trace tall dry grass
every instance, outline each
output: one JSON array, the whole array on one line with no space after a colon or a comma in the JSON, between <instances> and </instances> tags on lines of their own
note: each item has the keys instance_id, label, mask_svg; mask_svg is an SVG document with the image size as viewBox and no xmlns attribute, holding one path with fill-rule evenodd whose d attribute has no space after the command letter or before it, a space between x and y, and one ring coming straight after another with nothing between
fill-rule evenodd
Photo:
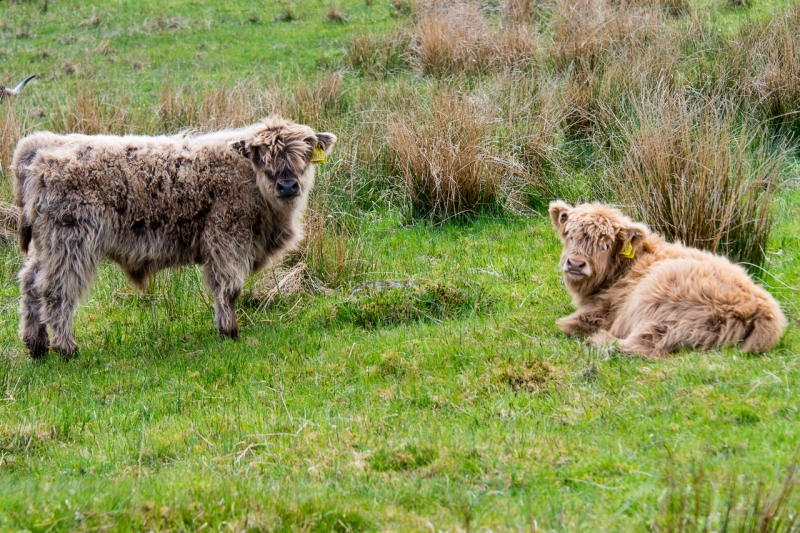
<instances>
[{"instance_id":1,"label":"tall dry grass","mask_svg":"<svg viewBox=\"0 0 800 533\"><path fill-rule=\"evenodd\" d=\"M252 82L244 82L232 85L225 81L220 85L208 85L197 88L192 88L182 85L177 85L168 79L162 86L157 111L158 123L154 129L165 132L173 132L189 128L207 131L218 129L240 127L255 122L261 118L282 111L282 101L271 88Z\"/></svg>"},{"instance_id":2,"label":"tall dry grass","mask_svg":"<svg viewBox=\"0 0 800 533\"><path fill-rule=\"evenodd\" d=\"M637 104L635 120L622 127L623 155L620 161L611 163L610 170L614 177L610 182L615 197L636 218L644 221L671 240L678 240L688 245L724 254L735 261L761 266L771 226L770 204L778 186L785 160L782 151L770 147L766 137L756 128L740 124L734 107L728 102L715 100L695 102L682 95L665 91Z\"/></svg>"},{"instance_id":3,"label":"tall dry grass","mask_svg":"<svg viewBox=\"0 0 800 533\"><path fill-rule=\"evenodd\" d=\"M452 89L436 89L426 102L407 101L401 109L392 114L388 127L388 145L395 160L396 167L403 179L406 192L416 214L437 221L463 216L498 204L504 170L498 162L493 143L493 128L496 118L483 106L477 105L462 94Z\"/></svg>"},{"instance_id":4,"label":"tall dry grass","mask_svg":"<svg viewBox=\"0 0 800 533\"><path fill-rule=\"evenodd\" d=\"M3 172L7 172L11 164L14 149L22 134L22 127L12 100L7 103L0 104L0 168Z\"/></svg>"},{"instance_id":5,"label":"tall dry grass","mask_svg":"<svg viewBox=\"0 0 800 533\"><path fill-rule=\"evenodd\" d=\"M380 34L369 31L352 34L345 45L345 55L348 65L355 71L363 75L374 76L383 76L397 72L407 66L408 54L411 37L409 32L399 28Z\"/></svg>"},{"instance_id":6,"label":"tall dry grass","mask_svg":"<svg viewBox=\"0 0 800 533\"><path fill-rule=\"evenodd\" d=\"M533 26L526 24L499 25L486 20L481 10L474 2L464 1L438 3L432 2L418 8L415 24L411 31L410 61L421 74L441 77L469 73L478 74L499 70L525 70L535 65L539 47L539 35Z\"/></svg>"},{"instance_id":7,"label":"tall dry grass","mask_svg":"<svg viewBox=\"0 0 800 533\"><path fill-rule=\"evenodd\" d=\"M531 22L536 14L537 0L503 0L500 7L503 17L513 24L525 24Z\"/></svg>"},{"instance_id":8,"label":"tall dry grass","mask_svg":"<svg viewBox=\"0 0 800 533\"><path fill-rule=\"evenodd\" d=\"M344 112L347 106L347 101L344 94L343 73L339 72L327 71L310 80L302 79L297 82L289 95L285 95L287 102L285 106L286 113L295 121L317 127L322 123Z\"/></svg>"},{"instance_id":9,"label":"tall dry grass","mask_svg":"<svg viewBox=\"0 0 800 533\"><path fill-rule=\"evenodd\" d=\"M503 76L481 88L485 93L485 98L495 102L498 108L498 130L496 148L500 156L495 160L507 170L502 186L505 208L512 212L529 212L532 207L542 207L554 197L572 198L565 186L569 179L570 146L565 134L565 120L570 110L559 94L560 78L537 79L524 73L513 76Z\"/></svg>"},{"instance_id":10,"label":"tall dry grass","mask_svg":"<svg viewBox=\"0 0 800 533\"><path fill-rule=\"evenodd\" d=\"M740 64L732 66L731 70L741 73L740 90L751 102L763 118L778 127L787 126L800 131L800 57L800 4L795 4L795 8L789 11L784 17L765 23L746 24L740 32L740 37L733 41L729 41L724 49L731 59L738 60Z\"/></svg>"},{"instance_id":11,"label":"tall dry grass","mask_svg":"<svg viewBox=\"0 0 800 533\"><path fill-rule=\"evenodd\" d=\"M615 3L610 0L557 0L552 27L552 46L551 55L556 68L563 70L570 68L591 71L605 65L610 52L626 47L645 47L652 38L662 31L664 24L662 13L658 8L651 5L638 5L627 3Z\"/></svg>"}]
</instances>

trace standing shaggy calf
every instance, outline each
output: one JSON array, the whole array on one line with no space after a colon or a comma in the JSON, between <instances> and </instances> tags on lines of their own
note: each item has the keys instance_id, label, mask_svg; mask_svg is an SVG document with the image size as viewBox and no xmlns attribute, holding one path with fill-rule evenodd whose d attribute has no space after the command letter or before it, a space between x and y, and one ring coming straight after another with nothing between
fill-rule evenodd
<instances>
[{"instance_id":1,"label":"standing shaggy calf","mask_svg":"<svg viewBox=\"0 0 800 533\"><path fill-rule=\"evenodd\" d=\"M779 305L771 295L753 282L744 269L717 255L665 241L642 224L634 222L617 210L600 204L585 204L573 207L559 201L550 204L549 213L564 245L560 263L565 283L578 311L556 322L566 335L592 335L588 341L596 346L615 341L623 353L638 354L648 358L659 358L683 348L706 350L738 345L744 352L763 352L776 344L787 324Z\"/></svg>"},{"instance_id":2,"label":"standing shaggy calf","mask_svg":"<svg viewBox=\"0 0 800 533\"><path fill-rule=\"evenodd\" d=\"M22 298L20 335L34 359L43 356L49 345L68 358L77 350L71 323L77 302L90 288L98 263L106 257L120 264L133 284L143 289L152 273L176 265L201 264L208 289L213 293L216 325L222 337L239 337L235 306L247 273L261 269L281 253L294 247L303 236L302 219L314 180L314 163L325 161L336 139L333 134L316 132L309 127L275 117L243 129L222 131L194 137L173 137L56 135L45 131L21 139L15 151L12 166L15 173L15 201L19 209L19 244L28 258L19 275ZM47 324L52 330L52 344L48 338Z\"/></svg>"}]
</instances>

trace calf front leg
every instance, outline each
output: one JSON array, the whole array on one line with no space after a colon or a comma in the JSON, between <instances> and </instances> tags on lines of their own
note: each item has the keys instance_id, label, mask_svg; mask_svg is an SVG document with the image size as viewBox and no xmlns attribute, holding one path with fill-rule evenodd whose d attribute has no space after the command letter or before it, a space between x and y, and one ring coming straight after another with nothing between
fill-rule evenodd
<instances>
[{"instance_id":1,"label":"calf front leg","mask_svg":"<svg viewBox=\"0 0 800 533\"><path fill-rule=\"evenodd\" d=\"M235 305L243 287L245 270L241 268L222 267L214 263L208 263L205 267L205 277L206 283L214 298L215 324L221 337L238 340L239 332Z\"/></svg>"},{"instance_id":2,"label":"calf front leg","mask_svg":"<svg viewBox=\"0 0 800 533\"><path fill-rule=\"evenodd\" d=\"M569 336L584 335L593 333L601 328L606 320L607 311L604 306L598 305L592 305L579 308L577 311L556 321L556 323L564 334Z\"/></svg>"}]
</instances>

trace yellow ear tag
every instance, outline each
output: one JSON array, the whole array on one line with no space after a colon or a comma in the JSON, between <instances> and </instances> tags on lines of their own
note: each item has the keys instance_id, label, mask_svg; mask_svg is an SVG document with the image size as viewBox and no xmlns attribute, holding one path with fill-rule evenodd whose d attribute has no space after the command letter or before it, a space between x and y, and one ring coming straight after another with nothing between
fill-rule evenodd
<instances>
[{"instance_id":1,"label":"yellow ear tag","mask_svg":"<svg viewBox=\"0 0 800 533\"><path fill-rule=\"evenodd\" d=\"M629 242L625 248L625 249L620 252L619 255L629 259L633 259L635 255L635 251L634 250L631 242Z\"/></svg>"},{"instance_id":2,"label":"yellow ear tag","mask_svg":"<svg viewBox=\"0 0 800 533\"><path fill-rule=\"evenodd\" d=\"M327 155L319 144L314 150L310 160L310 162L315 163L323 163L327 161Z\"/></svg>"}]
</instances>

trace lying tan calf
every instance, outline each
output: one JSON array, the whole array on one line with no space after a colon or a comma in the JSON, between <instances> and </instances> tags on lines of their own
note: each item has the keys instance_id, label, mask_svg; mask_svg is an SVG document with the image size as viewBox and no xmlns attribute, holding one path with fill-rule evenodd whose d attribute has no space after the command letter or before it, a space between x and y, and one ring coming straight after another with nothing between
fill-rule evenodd
<instances>
[{"instance_id":1,"label":"lying tan calf","mask_svg":"<svg viewBox=\"0 0 800 533\"><path fill-rule=\"evenodd\" d=\"M753 282L744 269L717 255L665 241L642 224L634 222L617 210L601 204L582 204L575 208L559 201L550 204L549 211L552 221L564 244L560 262L565 283L578 310L556 322L566 335L591 335L589 342L596 346L615 341L622 352L652 358L663 357L682 348L709 349L738 345L744 352L763 352L776 344L787 324L779 305L771 295Z\"/></svg>"}]
</instances>

